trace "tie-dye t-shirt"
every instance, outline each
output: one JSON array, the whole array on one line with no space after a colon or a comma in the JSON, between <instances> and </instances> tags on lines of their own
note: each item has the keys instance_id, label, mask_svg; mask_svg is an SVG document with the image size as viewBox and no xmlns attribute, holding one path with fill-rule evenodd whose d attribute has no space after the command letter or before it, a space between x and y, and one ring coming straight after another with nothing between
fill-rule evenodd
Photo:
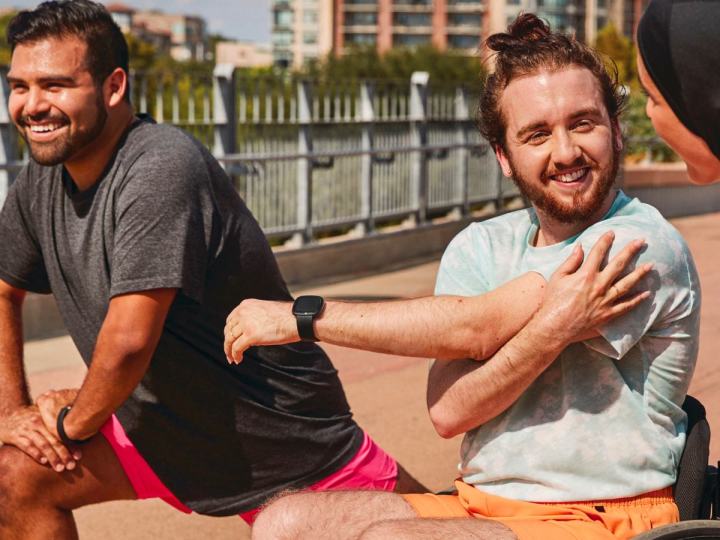
<instances>
[{"instance_id":1,"label":"tie-dye t-shirt","mask_svg":"<svg viewBox=\"0 0 720 540\"><path fill-rule=\"evenodd\" d=\"M700 294L697 274L689 250L679 233L653 207L619 193L604 219L562 243L540 248L531 245L539 226L533 210L521 210L469 226L452 241L443 257L436 284L436 294L477 295L491 290L528 271L538 271L547 277L568 257L576 241L582 244L587 254L601 235L611 229L616 234L611 256L633 239L644 238L648 244L638 262L654 262L654 269L640 286L653 292L638 308L600 328L601 337L569 346L508 410L465 435L461 450L460 471L464 481L492 494L516 499L541 502L609 499L632 496L672 485L685 439L686 416L681 407L697 358Z\"/></svg>"}]
</instances>

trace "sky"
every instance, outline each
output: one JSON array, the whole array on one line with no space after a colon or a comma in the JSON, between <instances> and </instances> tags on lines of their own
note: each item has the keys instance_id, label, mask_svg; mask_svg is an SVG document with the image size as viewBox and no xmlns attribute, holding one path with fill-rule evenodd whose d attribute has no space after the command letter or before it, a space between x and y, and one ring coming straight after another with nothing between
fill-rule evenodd
<instances>
[{"instance_id":1,"label":"sky","mask_svg":"<svg viewBox=\"0 0 720 540\"><path fill-rule=\"evenodd\" d=\"M210 33L218 33L230 38L263 43L270 43L271 15L270 0L115 0L121 3L139 9L159 9L168 13L183 13L202 16L206 20ZM0 7L17 7L24 8L36 6L41 0L0 0ZM102 3L112 3L112 0L103 0Z\"/></svg>"}]
</instances>

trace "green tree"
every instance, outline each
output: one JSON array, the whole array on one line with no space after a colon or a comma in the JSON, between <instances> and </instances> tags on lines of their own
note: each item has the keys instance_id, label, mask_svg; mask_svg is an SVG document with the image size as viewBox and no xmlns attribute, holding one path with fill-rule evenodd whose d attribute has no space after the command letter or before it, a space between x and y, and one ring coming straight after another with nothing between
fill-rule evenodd
<instances>
[{"instance_id":1,"label":"green tree","mask_svg":"<svg viewBox=\"0 0 720 540\"><path fill-rule=\"evenodd\" d=\"M618 70L619 79L621 83L632 88L637 88L639 85L637 77L636 50L630 39L620 34L611 22L597 32L598 33L595 44L595 48L614 62Z\"/></svg>"},{"instance_id":2,"label":"green tree","mask_svg":"<svg viewBox=\"0 0 720 540\"><path fill-rule=\"evenodd\" d=\"M10 48L7 42L7 28L10 21L16 13L12 12L4 15L0 16L0 66L10 64L11 56Z\"/></svg>"}]
</instances>

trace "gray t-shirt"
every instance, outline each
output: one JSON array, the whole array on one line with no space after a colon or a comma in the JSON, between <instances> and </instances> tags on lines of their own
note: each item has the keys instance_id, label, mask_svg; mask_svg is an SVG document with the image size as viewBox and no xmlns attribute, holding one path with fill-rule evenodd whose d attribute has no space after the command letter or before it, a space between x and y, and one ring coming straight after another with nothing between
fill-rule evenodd
<instances>
[{"instance_id":1,"label":"gray t-shirt","mask_svg":"<svg viewBox=\"0 0 720 540\"><path fill-rule=\"evenodd\" d=\"M98 182L88 191L78 192L62 166L44 167L31 161L11 187L0 217L0 278L14 286L33 292L54 294L65 323L85 362L89 364L111 298L120 294L157 288L179 288L147 373L127 401L115 412L129 437L168 488L191 509L209 515L229 515L255 508L280 490L306 487L343 467L362 444L362 432L354 422L334 367L321 349L313 344L251 348L240 365L228 365L223 352L223 326L228 313L244 298L288 300L290 296L263 233L220 166L204 147L180 130L138 119L131 127Z\"/></svg>"}]
</instances>

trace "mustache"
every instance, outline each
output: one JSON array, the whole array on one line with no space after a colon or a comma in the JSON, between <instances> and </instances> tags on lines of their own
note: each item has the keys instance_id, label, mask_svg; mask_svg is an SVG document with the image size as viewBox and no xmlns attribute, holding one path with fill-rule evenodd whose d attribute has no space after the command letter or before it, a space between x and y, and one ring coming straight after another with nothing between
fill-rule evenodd
<instances>
[{"instance_id":1,"label":"mustache","mask_svg":"<svg viewBox=\"0 0 720 540\"><path fill-rule=\"evenodd\" d=\"M70 120L68 116L63 113L59 114L41 113L39 114L30 115L24 114L18 120L18 124L23 127L29 127L29 122L49 122L63 124L69 124Z\"/></svg>"}]
</instances>

